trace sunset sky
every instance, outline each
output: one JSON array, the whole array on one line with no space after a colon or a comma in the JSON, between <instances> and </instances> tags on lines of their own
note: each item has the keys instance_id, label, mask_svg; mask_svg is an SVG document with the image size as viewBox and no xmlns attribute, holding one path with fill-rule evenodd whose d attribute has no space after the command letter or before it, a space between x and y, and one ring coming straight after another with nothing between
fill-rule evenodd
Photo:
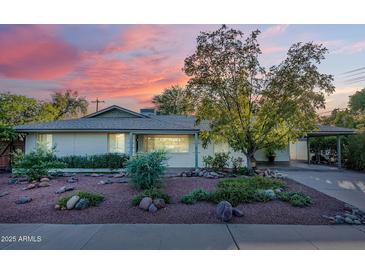
<instances>
[{"instance_id":1,"label":"sunset sky","mask_svg":"<svg viewBox=\"0 0 365 274\"><path fill-rule=\"evenodd\" d=\"M184 84L188 79L181 70L184 58L193 53L199 31L216 30L220 25L0 25L0 92L7 91L47 100L50 93L67 89L76 90L90 101L98 97L106 102L102 107L114 104L135 110L144 107L151 106L151 98L172 84ZM325 61L320 66L321 71L335 76L336 93L327 99L327 110L346 106L349 95L365 86L365 52L365 25L228 25L246 32L258 29L262 31L259 39L263 52L261 59L262 65L269 66L278 64L284 57L288 48L294 43L312 41L324 44L330 51Z\"/></svg>"}]
</instances>

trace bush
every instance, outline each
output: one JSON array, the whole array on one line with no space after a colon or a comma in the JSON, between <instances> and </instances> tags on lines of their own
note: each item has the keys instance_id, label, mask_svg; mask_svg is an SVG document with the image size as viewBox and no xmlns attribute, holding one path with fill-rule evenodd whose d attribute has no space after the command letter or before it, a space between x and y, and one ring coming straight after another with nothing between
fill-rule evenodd
<instances>
[{"instance_id":1,"label":"bush","mask_svg":"<svg viewBox=\"0 0 365 274\"><path fill-rule=\"evenodd\" d=\"M344 148L344 155L346 159L345 166L348 168L358 170L365 170L365 133L360 134L352 136L348 136L347 143Z\"/></svg>"},{"instance_id":2,"label":"bush","mask_svg":"<svg viewBox=\"0 0 365 274\"><path fill-rule=\"evenodd\" d=\"M181 198L181 202L187 204L194 204L199 201L206 201L210 199L210 194L206 191L202 189L197 189L185 195Z\"/></svg>"},{"instance_id":3,"label":"bush","mask_svg":"<svg viewBox=\"0 0 365 274\"><path fill-rule=\"evenodd\" d=\"M132 180L132 184L139 189L147 189L151 188L156 187L160 180L161 175L163 174L166 168L166 163L165 163L167 159L166 152L162 151L156 151L148 153L141 153L129 160L128 161L126 166L128 174L130 175Z\"/></svg>"},{"instance_id":4,"label":"bush","mask_svg":"<svg viewBox=\"0 0 365 274\"><path fill-rule=\"evenodd\" d=\"M58 161L65 163L67 168L104 168L117 169L125 167L126 163L129 158L129 156L125 154L115 153L109 153L105 154L94 155L78 156L75 155L71 156L58 157Z\"/></svg>"},{"instance_id":5,"label":"bush","mask_svg":"<svg viewBox=\"0 0 365 274\"><path fill-rule=\"evenodd\" d=\"M80 199L85 199L89 200L89 205L92 206L96 206L102 202L103 200L104 202L104 196L101 195L96 193L84 192L78 192L77 194L71 195L67 197L60 198L57 203L62 208L66 208L67 202L72 196L76 195L80 197Z\"/></svg>"},{"instance_id":6,"label":"bush","mask_svg":"<svg viewBox=\"0 0 365 274\"><path fill-rule=\"evenodd\" d=\"M27 154L25 154L21 151L14 152L13 165L15 175L21 176L25 176L29 181L38 180L43 177L48 175L50 169L63 168L65 167L65 164L57 160L54 153L54 149L49 150L39 145L35 150Z\"/></svg>"},{"instance_id":7,"label":"bush","mask_svg":"<svg viewBox=\"0 0 365 274\"><path fill-rule=\"evenodd\" d=\"M155 188L151 188L144 191L133 197L132 202L132 203L134 206L138 206L142 199L146 197L149 197L153 199L159 198L164 199L165 203L170 203L170 197L166 194L160 189Z\"/></svg>"},{"instance_id":8,"label":"bush","mask_svg":"<svg viewBox=\"0 0 365 274\"><path fill-rule=\"evenodd\" d=\"M308 206L312 204L312 199L308 196L298 192L282 192L277 194L278 198L279 199L283 201L288 202L292 205L298 207L304 207Z\"/></svg>"},{"instance_id":9,"label":"bush","mask_svg":"<svg viewBox=\"0 0 365 274\"><path fill-rule=\"evenodd\" d=\"M206 168L211 168L211 169L219 171L224 169L224 168L228 167L229 155L229 153L225 153L221 152L223 153L215 153L214 156L207 156L203 157L203 161Z\"/></svg>"},{"instance_id":10,"label":"bush","mask_svg":"<svg viewBox=\"0 0 365 274\"><path fill-rule=\"evenodd\" d=\"M241 179L232 179L224 180L219 182L215 191L210 194L210 200L217 203L223 200L229 201L234 207L240 203L262 202L265 201L269 201L270 199L261 194L262 190L269 189L285 188L285 185L281 182L270 178L264 177L254 176L256 177Z\"/></svg>"}]
</instances>

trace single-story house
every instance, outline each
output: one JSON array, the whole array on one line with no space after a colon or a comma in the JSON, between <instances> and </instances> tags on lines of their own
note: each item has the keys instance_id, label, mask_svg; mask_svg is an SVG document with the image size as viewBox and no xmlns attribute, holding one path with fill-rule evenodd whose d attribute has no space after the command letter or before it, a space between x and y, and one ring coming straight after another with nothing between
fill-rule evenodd
<instances>
[{"instance_id":1,"label":"single-story house","mask_svg":"<svg viewBox=\"0 0 365 274\"><path fill-rule=\"evenodd\" d=\"M208 123L195 124L195 119L191 116L169 115L156 115L152 109L142 109L139 113L114 105L78 119L60 120L51 122L16 126L16 132L26 133L25 142L25 153L30 153L39 143L50 148L56 146L56 156L89 155L109 153L125 153L129 155L134 155L139 152L146 152L158 149L166 149L169 154L168 167L203 167L203 157L219 152L230 152L231 157L241 157L245 166L246 158L242 153L235 152L226 143L210 144L204 149L199 138L199 132L208 129ZM275 162L290 162L290 144L287 148L281 151L277 151ZM258 151L255 156L258 162L267 160L263 151Z\"/></svg>"}]
</instances>

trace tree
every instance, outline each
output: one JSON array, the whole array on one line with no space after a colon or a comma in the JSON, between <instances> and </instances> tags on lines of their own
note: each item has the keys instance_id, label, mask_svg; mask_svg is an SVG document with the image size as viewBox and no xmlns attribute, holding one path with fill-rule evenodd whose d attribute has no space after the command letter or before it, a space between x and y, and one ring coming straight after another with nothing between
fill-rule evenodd
<instances>
[{"instance_id":1,"label":"tree","mask_svg":"<svg viewBox=\"0 0 365 274\"><path fill-rule=\"evenodd\" d=\"M353 113L361 114L365 114L365 88L361 89L363 90L358 91L353 95L349 97L349 107Z\"/></svg>"},{"instance_id":2,"label":"tree","mask_svg":"<svg viewBox=\"0 0 365 274\"><path fill-rule=\"evenodd\" d=\"M165 89L162 94L154 96L152 100L153 103L157 108L160 114L164 114L166 115L170 114L179 115L185 115L193 113L193 104L191 99L185 88L178 85L174 85Z\"/></svg>"},{"instance_id":3,"label":"tree","mask_svg":"<svg viewBox=\"0 0 365 274\"><path fill-rule=\"evenodd\" d=\"M67 90L63 93L59 92L55 92L52 96L52 100L51 105L54 108L55 112L54 120L77 117L81 114L86 114L87 110L88 104L87 100L83 97L79 97L77 91Z\"/></svg>"},{"instance_id":4,"label":"tree","mask_svg":"<svg viewBox=\"0 0 365 274\"><path fill-rule=\"evenodd\" d=\"M274 145L279 146L291 140L295 140L316 127L316 110L325 107L325 95L334 93L333 76L320 73L317 66L325 57L327 49L322 46L311 43L297 43L291 46L286 57L279 65L266 69L260 65L258 58L261 53L257 38L261 31L253 31L245 40L243 34L240 30L229 29L224 25L216 31L210 32L201 32L197 39L197 45L195 53L185 59L184 70L190 78L187 87L194 98L196 105L196 115L198 123L204 120L209 120L210 130L200 133L205 145L211 141L226 141L235 150L246 154L248 169L252 167L251 163L257 150L266 148Z\"/></svg>"}]
</instances>

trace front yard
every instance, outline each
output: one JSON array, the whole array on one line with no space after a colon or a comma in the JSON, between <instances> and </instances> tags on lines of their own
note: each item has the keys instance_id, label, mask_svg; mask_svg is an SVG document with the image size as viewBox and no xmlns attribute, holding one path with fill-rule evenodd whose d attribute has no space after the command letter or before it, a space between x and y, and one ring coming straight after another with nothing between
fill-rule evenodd
<instances>
[{"instance_id":1,"label":"front yard","mask_svg":"<svg viewBox=\"0 0 365 274\"><path fill-rule=\"evenodd\" d=\"M102 180L106 180L113 175L104 175L100 177L92 177L81 174L77 175L78 180L73 183L67 182L68 177L55 177L49 182L50 186L23 190L26 184L21 184L8 185L10 174L0 174L0 193L10 193L0 198L0 223L68 223L77 224L100 223L169 223L176 224L183 223L187 224L204 223L221 223L216 216L216 204L211 202L200 202L190 205L179 202L182 196L196 189L203 189L209 191L213 191L221 179L215 179L200 177L163 177L162 189L171 197L171 203L154 213L149 212L132 205L132 198L140 192L127 183L97 184ZM323 215L333 216L344 211L344 203L315 190L288 179L282 179L288 191L300 192L311 197L313 203L307 207L295 207L285 202L278 200L240 204L236 207L245 213L243 217L234 217L230 223L263 224L330 224L329 220L323 217ZM80 191L98 193L104 196L105 200L97 206L79 210L55 210L55 205L61 197L67 197ZM54 193L64 186L73 186L75 190L59 194ZM32 198L31 202L24 204L15 203L22 195ZM121 179L110 178L111 181L116 181Z\"/></svg>"}]
</instances>

